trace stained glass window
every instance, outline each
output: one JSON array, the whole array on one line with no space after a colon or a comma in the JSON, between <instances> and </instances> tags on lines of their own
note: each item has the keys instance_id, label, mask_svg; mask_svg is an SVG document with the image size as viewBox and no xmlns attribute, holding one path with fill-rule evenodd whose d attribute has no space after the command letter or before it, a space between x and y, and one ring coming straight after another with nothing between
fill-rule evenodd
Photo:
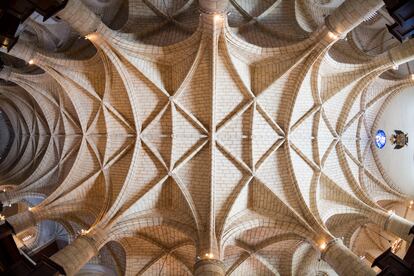
<instances>
[{"instance_id":1,"label":"stained glass window","mask_svg":"<svg viewBox=\"0 0 414 276\"><path fill-rule=\"evenodd\" d=\"M381 149L385 146L386 142L386 133L382 130L378 130L375 137L375 143L377 148Z\"/></svg>"}]
</instances>

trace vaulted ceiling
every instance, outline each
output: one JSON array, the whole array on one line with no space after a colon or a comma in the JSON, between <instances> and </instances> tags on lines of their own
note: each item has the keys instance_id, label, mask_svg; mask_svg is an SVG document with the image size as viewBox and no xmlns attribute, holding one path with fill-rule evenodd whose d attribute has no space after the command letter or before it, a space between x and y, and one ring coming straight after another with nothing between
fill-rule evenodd
<instances>
[{"instance_id":1,"label":"vaulted ceiling","mask_svg":"<svg viewBox=\"0 0 414 276\"><path fill-rule=\"evenodd\" d=\"M229 275L313 275L318 273L335 274L329 265L320 260L319 245L335 237L342 237L346 246L352 247L360 241L353 234L367 223L381 224L387 212L382 203L403 204L409 200L377 165L373 136L376 131L376 119L388 97L413 84L413 80L403 72L397 76L391 70L396 63L403 64L414 55L414 43L408 42L393 49L405 56L389 55L385 45L375 55L363 51L361 36L372 39L362 31L371 23L368 19L347 35L355 26L336 34L325 25L325 17L336 12L343 1L229 0L227 12L207 10L209 1L198 1L144 0L129 0L127 5L116 0L98 10L95 1L83 1L95 12L102 15L103 21L81 23L90 10L80 9L77 22L65 22L65 11L78 5L71 0L56 22L48 24L32 23L31 35L23 36L10 54L28 62L23 68L10 61L0 73L0 107L10 122L13 137L8 153L0 164L0 176L6 190L4 202L13 203L28 197L45 199L31 210L39 220L47 219L60 222L73 238L83 229L99 229L105 237L100 242L101 254L95 261L111 266L118 274L173 275L192 275L195 258L209 254L222 261ZM50 38L50 29L68 31L56 31L59 40ZM352 248L360 254L361 247Z\"/></svg>"}]
</instances>

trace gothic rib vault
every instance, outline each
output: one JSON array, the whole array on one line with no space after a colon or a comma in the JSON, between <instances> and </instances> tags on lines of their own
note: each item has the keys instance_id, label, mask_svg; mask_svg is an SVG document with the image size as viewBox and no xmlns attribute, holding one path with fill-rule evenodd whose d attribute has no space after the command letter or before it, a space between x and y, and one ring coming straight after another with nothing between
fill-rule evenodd
<instances>
[{"instance_id":1,"label":"gothic rib vault","mask_svg":"<svg viewBox=\"0 0 414 276\"><path fill-rule=\"evenodd\" d=\"M388 211L384 204L402 204L409 200L377 165L375 150L372 141L377 116L388 96L414 84L411 78L384 78L389 70L414 58L414 44L412 40L375 56L365 54L343 38L384 4L379 0L321 1L319 6L306 1L212 1L129 1L129 17L123 28L116 30L110 28L80 1L72 0L58 16L95 47L97 52L85 58L66 53L49 53L22 40L8 53L42 69L28 74L6 66L0 73L0 78L9 81L0 84L0 103L12 126L15 137L7 155L0 164L2 183L7 192L0 194L0 201L7 205L28 198L42 198L41 203L7 219L17 233L47 219L63 224L70 237L70 244L52 257L71 276L90 260L109 266L120 275L213 275L213 271L221 275L374 275L368 264L346 247L358 253L369 244L357 238L370 233L367 224L406 240L413 223Z\"/></svg>"}]
</instances>

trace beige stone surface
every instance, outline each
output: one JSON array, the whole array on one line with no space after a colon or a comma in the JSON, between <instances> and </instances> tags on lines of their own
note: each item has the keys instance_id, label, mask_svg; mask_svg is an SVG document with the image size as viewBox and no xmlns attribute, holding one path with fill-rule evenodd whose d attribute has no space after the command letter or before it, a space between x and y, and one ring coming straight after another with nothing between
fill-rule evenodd
<instances>
[{"instance_id":1,"label":"beige stone surface","mask_svg":"<svg viewBox=\"0 0 414 276\"><path fill-rule=\"evenodd\" d=\"M71 52L50 53L21 40L10 53L41 69L36 74L11 68L1 71L0 77L14 83L0 83L0 105L11 121L16 137L9 153L0 164L0 180L6 191L0 194L1 202L13 203L32 197L45 198L40 204L7 220L20 231L42 220L53 220L62 224L70 235L71 244L52 257L72 276L87 263L109 265L117 274L134 275L352 275L371 275L370 265L350 250L360 253L358 233L369 223L404 239L411 222L387 213L386 201L405 205L410 198L393 189L374 158L372 139L376 119L386 98L404 87L413 85L412 79L383 78L391 68L414 58L411 42L373 57L354 51L353 40L340 40L383 5L379 0L320 1L311 8L310 1L271 0L129 1L126 24L118 30L111 29L80 1L70 0L68 6L58 14L82 37L87 36L91 55L85 59Z\"/></svg>"}]
</instances>

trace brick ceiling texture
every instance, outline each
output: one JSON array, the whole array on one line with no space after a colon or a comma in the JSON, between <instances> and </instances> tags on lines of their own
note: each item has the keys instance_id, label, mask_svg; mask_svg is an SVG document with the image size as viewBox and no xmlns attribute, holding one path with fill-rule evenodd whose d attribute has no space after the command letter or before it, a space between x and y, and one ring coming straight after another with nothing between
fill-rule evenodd
<instances>
[{"instance_id":1,"label":"brick ceiling texture","mask_svg":"<svg viewBox=\"0 0 414 276\"><path fill-rule=\"evenodd\" d=\"M413 223L403 218L409 197L401 193L382 167L377 166L378 158L373 141L377 118L388 98L414 83L410 76L393 72L392 68L414 59L414 41L386 46L373 34L383 16L383 0L129 0L103 11L96 8L98 2L70 0L53 27L32 20L27 25L32 28L32 36L23 36L8 54L26 61L31 70L7 66L0 72L0 106L10 121L15 137L9 151L0 164L1 183L6 192L0 194L0 201L7 205L31 198L41 198L40 203L7 219L18 233L45 220L57 221L67 230L70 244L51 257L70 275L76 274L87 262L107 267L120 275L376 275L370 266L374 258L389 247L388 240L382 240L379 235L386 236L391 242L405 240ZM364 51L379 44L374 54Z\"/></svg>"}]
</instances>

